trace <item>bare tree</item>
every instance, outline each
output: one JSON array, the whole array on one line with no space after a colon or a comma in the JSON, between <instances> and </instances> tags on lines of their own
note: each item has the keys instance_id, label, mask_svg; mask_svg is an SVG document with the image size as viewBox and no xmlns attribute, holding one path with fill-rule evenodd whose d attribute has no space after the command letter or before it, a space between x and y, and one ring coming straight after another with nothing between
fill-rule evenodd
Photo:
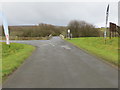
<instances>
[{"instance_id":1,"label":"bare tree","mask_svg":"<svg viewBox=\"0 0 120 90\"><path fill-rule=\"evenodd\" d=\"M71 21L68 25L69 30L70 29L73 36L74 37L93 37L100 36L99 30L94 27L96 26L92 26L94 25L88 23L84 21L80 21L75 20Z\"/></svg>"}]
</instances>

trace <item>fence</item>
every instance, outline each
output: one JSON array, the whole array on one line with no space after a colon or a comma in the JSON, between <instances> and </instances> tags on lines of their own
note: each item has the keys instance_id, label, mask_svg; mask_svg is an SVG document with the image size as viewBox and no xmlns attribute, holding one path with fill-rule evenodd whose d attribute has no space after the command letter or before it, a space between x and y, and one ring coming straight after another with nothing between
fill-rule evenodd
<instances>
[{"instance_id":1,"label":"fence","mask_svg":"<svg viewBox=\"0 0 120 90\"><path fill-rule=\"evenodd\" d=\"M109 25L110 29L109 27L109 37L111 38L112 37L116 37L120 36L120 27L118 26L114 23L110 22Z\"/></svg>"}]
</instances>

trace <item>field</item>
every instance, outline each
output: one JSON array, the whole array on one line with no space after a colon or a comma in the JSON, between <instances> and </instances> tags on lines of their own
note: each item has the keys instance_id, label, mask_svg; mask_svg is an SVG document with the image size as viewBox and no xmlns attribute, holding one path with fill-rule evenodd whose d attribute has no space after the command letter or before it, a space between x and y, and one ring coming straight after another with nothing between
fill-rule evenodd
<instances>
[{"instance_id":1,"label":"field","mask_svg":"<svg viewBox=\"0 0 120 90\"><path fill-rule=\"evenodd\" d=\"M90 53L91 53L97 56L102 58L107 61L115 65L119 65L118 64L120 65L120 63L118 63L118 38L116 37L111 39L107 38L107 41L105 45L104 40L104 38L102 37L82 37L80 38L73 38L72 40L68 40L66 39L67 41L77 46L78 47L87 51Z\"/></svg>"},{"instance_id":2,"label":"field","mask_svg":"<svg viewBox=\"0 0 120 90\"><path fill-rule=\"evenodd\" d=\"M4 43L1 44L2 48L2 72L3 82L6 78L6 77L19 67L24 61L27 57L31 55L31 52L36 48L34 47L33 46L24 44L12 43L9 45L7 45Z\"/></svg>"},{"instance_id":3,"label":"field","mask_svg":"<svg viewBox=\"0 0 120 90\"><path fill-rule=\"evenodd\" d=\"M46 39L46 37L48 37L51 33L53 36L57 36L64 32L65 32L66 28L65 26L57 26L49 24L44 24L42 23L38 25L26 26L9 26L9 30L10 38L11 40L15 39L20 40L33 40L38 39L36 40ZM4 32L2 26L0 26L0 33L1 31L0 36L4 36Z\"/></svg>"}]
</instances>

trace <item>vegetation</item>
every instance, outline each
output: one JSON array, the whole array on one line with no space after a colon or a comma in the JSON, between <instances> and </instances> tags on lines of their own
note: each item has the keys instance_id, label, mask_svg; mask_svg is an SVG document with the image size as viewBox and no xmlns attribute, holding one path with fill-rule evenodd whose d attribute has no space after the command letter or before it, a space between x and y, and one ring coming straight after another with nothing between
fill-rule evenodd
<instances>
[{"instance_id":1,"label":"vegetation","mask_svg":"<svg viewBox=\"0 0 120 90\"><path fill-rule=\"evenodd\" d=\"M38 25L30 26L9 26L10 38L12 40L16 39L17 40L33 40L38 39L36 40L45 39L51 34L54 36L59 36L61 34L65 36L67 36L67 30L70 29L73 37L89 37L96 36L94 37L101 36L100 33L101 32L100 29L94 28L96 27L84 21L81 21L73 20L67 25L69 26L57 26L49 24L44 24L42 23ZM2 32L2 36L4 36L3 27L2 29L1 27L0 32Z\"/></svg>"},{"instance_id":2,"label":"vegetation","mask_svg":"<svg viewBox=\"0 0 120 90\"><path fill-rule=\"evenodd\" d=\"M22 64L24 60L28 57L35 48L36 47L32 47L34 46L24 44L12 43L9 45L4 44L6 43L2 43L2 74L3 80L17 68Z\"/></svg>"},{"instance_id":3,"label":"vegetation","mask_svg":"<svg viewBox=\"0 0 120 90\"><path fill-rule=\"evenodd\" d=\"M95 25L94 27L93 25L88 23L84 21L80 21L75 20L71 21L68 25L68 27L71 31L73 37L95 37L100 36L100 30L96 28L95 29Z\"/></svg>"},{"instance_id":4,"label":"vegetation","mask_svg":"<svg viewBox=\"0 0 120 90\"><path fill-rule=\"evenodd\" d=\"M108 43L104 44L104 40L103 37L83 37L79 38L74 38L71 40L66 40L69 41L71 43L72 43L80 48L82 48L88 51L89 52L94 54L108 61L109 62L114 64L117 65L119 64L120 66L120 62L118 62L118 48L119 50L118 45L118 38L116 37L111 39L107 38L107 42Z\"/></svg>"},{"instance_id":5,"label":"vegetation","mask_svg":"<svg viewBox=\"0 0 120 90\"><path fill-rule=\"evenodd\" d=\"M48 40L49 38L49 36L43 37L22 37L14 36L10 36L10 40ZM6 37L4 36L3 35L1 39L0 37L0 40L6 40Z\"/></svg>"},{"instance_id":6,"label":"vegetation","mask_svg":"<svg viewBox=\"0 0 120 90\"><path fill-rule=\"evenodd\" d=\"M0 85L2 85L2 72L1 74L2 70L2 46L1 48L2 44L0 42Z\"/></svg>"},{"instance_id":7,"label":"vegetation","mask_svg":"<svg viewBox=\"0 0 120 90\"><path fill-rule=\"evenodd\" d=\"M50 35L51 33L53 36L57 36L60 35L64 30L65 32L66 27L60 26L56 26L49 24L42 24L44 23L40 24L36 26L9 26L9 28L10 36L15 37L45 37ZM3 35L2 33L3 37L4 35L3 29L2 31Z\"/></svg>"}]
</instances>

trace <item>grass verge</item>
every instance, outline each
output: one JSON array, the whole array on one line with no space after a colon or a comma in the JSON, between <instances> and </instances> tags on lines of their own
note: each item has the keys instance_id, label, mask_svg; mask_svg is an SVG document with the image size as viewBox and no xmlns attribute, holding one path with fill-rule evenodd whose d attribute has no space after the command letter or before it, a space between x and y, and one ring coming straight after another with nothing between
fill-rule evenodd
<instances>
[{"instance_id":1,"label":"grass verge","mask_svg":"<svg viewBox=\"0 0 120 90\"><path fill-rule=\"evenodd\" d=\"M64 39L71 43L75 45L80 48L84 49L91 53L96 55L96 56L100 57L109 62L117 66L118 65L120 65L120 63L118 61L118 38L116 37L111 39L107 38L107 41L105 45L104 40L104 38L102 37L83 37L79 38L74 38L71 40Z\"/></svg>"},{"instance_id":2,"label":"grass verge","mask_svg":"<svg viewBox=\"0 0 120 90\"><path fill-rule=\"evenodd\" d=\"M10 36L10 40L48 40L48 39L47 35L46 37L20 37L14 36ZM1 39L0 37L0 40L6 40L6 39L3 35Z\"/></svg>"},{"instance_id":3,"label":"grass verge","mask_svg":"<svg viewBox=\"0 0 120 90\"><path fill-rule=\"evenodd\" d=\"M6 43L2 43L2 76L3 82L7 77L9 75L21 65L27 57L31 55L32 51L35 50L35 47L30 45L17 43L12 43L9 45L4 44Z\"/></svg>"}]
</instances>

